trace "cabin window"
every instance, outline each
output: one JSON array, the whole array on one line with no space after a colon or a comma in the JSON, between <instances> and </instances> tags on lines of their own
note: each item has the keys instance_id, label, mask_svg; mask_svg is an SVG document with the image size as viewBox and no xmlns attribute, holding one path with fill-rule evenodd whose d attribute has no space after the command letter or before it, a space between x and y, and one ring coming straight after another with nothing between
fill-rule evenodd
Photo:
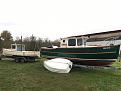
<instances>
[{"instance_id":1,"label":"cabin window","mask_svg":"<svg viewBox=\"0 0 121 91\"><path fill-rule=\"evenodd\" d=\"M65 43L65 40L63 40L63 43Z\"/></svg>"},{"instance_id":2,"label":"cabin window","mask_svg":"<svg viewBox=\"0 0 121 91\"><path fill-rule=\"evenodd\" d=\"M68 42L68 46L76 46L76 39L69 39Z\"/></svg>"},{"instance_id":3,"label":"cabin window","mask_svg":"<svg viewBox=\"0 0 121 91\"><path fill-rule=\"evenodd\" d=\"M77 40L77 45L80 46L84 43L82 43L82 38L78 39Z\"/></svg>"},{"instance_id":4,"label":"cabin window","mask_svg":"<svg viewBox=\"0 0 121 91\"><path fill-rule=\"evenodd\" d=\"M14 45L12 45L12 49L15 49L17 47Z\"/></svg>"}]
</instances>

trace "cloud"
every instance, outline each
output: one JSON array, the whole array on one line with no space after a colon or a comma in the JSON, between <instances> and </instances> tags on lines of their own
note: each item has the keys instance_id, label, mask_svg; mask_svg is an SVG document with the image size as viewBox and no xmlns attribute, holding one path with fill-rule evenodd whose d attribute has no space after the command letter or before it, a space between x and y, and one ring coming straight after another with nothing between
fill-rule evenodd
<instances>
[{"instance_id":1,"label":"cloud","mask_svg":"<svg viewBox=\"0 0 121 91\"><path fill-rule=\"evenodd\" d=\"M121 29L121 5L121 0L18 0L3 0L1 1L0 2L0 12L1 10L0 19L0 31L6 29L12 32L14 37L22 35L25 36L30 36L33 34L36 36L44 38L47 37L51 39L52 40L60 38L74 35L78 35L91 33L114 30Z\"/></svg>"}]
</instances>

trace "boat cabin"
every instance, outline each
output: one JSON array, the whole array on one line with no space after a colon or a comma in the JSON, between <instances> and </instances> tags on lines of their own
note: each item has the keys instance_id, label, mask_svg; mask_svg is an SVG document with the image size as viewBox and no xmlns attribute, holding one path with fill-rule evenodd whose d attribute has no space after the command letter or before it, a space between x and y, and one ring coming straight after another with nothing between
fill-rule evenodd
<instances>
[{"instance_id":1,"label":"boat cabin","mask_svg":"<svg viewBox=\"0 0 121 91\"><path fill-rule=\"evenodd\" d=\"M23 44L11 44L11 49L15 49L17 51L25 51L25 45Z\"/></svg>"},{"instance_id":2,"label":"boat cabin","mask_svg":"<svg viewBox=\"0 0 121 91\"><path fill-rule=\"evenodd\" d=\"M89 38L87 37L84 36L80 37L72 37L62 38L60 42L60 47L82 47L86 46L86 40Z\"/></svg>"}]
</instances>

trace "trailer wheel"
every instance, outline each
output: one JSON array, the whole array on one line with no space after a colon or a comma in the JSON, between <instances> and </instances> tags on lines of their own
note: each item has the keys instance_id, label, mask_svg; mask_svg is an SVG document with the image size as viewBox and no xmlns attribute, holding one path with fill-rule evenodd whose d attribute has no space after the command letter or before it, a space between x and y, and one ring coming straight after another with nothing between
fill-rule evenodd
<instances>
[{"instance_id":1,"label":"trailer wheel","mask_svg":"<svg viewBox=\"0 0 121 91\"><path fill-rule=\"evenodd\" d=\"M15 62L18 63L19 61L19 59L17 58L15 58Z\"/></svg>"},{"instance_id":2,"label":"trailer wheel","mask_svg":"<svg viewBox=\"0 0 121 91\"><path fill-rule=\"evenodd\" d=\"M21 58L21 62L24 62L22 63L26 62L26 58L22 57L24 58Z\"/></svg>"},{"instance_id":3,"label":"trailer wheel","mask_svg":"<svg viewBox=\"0 0 121 91\"><path fill-rule=\"evenodd\" d=\"M27 61L30 62L35 62L35 58L33 57L27 57Z\"/></svg>"},{"instance_id":4,"label":"trailer wheel","mask_svg":"<svg viewBox=\"0 0 121 91\"><path fill-rule=\"evenodd\" d=\"M21 62L26 62L26 58L22 57L17 57L15 58L15 62L18 62L16 63Z\"/></svg>"}]
</instances>

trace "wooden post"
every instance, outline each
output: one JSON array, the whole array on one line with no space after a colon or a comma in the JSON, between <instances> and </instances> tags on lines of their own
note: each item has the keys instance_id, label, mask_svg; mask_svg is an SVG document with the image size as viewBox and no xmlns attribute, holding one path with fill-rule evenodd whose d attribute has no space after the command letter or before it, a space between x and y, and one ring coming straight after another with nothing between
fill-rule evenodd
<instances>
[{"instance_id":1,"label":"wooden post","mask_svg":"<svg viewBox=\"0 0 121 91\"><path fill-rule=\"evenodd\" d=\"M22 35L21 37L21 52L22 50Z\"/></svg>"}]
</instances>

